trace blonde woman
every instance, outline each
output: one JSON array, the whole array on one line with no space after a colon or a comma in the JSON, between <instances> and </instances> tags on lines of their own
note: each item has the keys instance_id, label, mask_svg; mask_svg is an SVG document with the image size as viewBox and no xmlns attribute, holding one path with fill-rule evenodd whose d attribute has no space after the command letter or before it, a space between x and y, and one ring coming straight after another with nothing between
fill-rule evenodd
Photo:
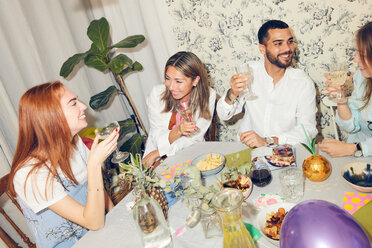
<instances>
[{"instance_id":1,"label":"blonde woman","mask_svg":"<svg viewBox=\"0 0 372 248\"><path fill-rule=\"evenodd\" d=\"M359 69L354 75L353 79L354 85L354 89L352 94L347 103L337 103L337 115L336 120L338 125L345 130L350 133L346 143L334 139L326 140L319 144L319 148L333 157L337 157L353 155L357 157L363 156L365 157L372 156L372 104L371 100L372 92L372 22L369 22L359 29L356 35L356 54L354 60L357 64ZM335 95L338 86L332 85L331 79L327 81L328 86L323 93Z\"/></svg>"}]
</instances>

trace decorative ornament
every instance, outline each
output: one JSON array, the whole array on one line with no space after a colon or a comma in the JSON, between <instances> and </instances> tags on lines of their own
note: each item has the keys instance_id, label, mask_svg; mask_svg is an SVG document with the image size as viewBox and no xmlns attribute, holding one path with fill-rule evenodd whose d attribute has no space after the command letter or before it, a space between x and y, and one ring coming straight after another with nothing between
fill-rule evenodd
<instances>
[{"instance_id":1,"label":"decorative ornament","mask_svg":"<svg viewBox=\"0 0 372 248\"><path fill-rule=\"evenodd\" d=\"M303 171L306 177L312 181L323 181L328 178L331 173L331 167L330 163L324 156L317 154L316 154L315 150L316 138L314 138L311 143L303 124L301 124L303 130L307 139L308 143L308 145L301 143L312 155L311 155L304 160L303 165Z\"/></svg>"}]
</instances>

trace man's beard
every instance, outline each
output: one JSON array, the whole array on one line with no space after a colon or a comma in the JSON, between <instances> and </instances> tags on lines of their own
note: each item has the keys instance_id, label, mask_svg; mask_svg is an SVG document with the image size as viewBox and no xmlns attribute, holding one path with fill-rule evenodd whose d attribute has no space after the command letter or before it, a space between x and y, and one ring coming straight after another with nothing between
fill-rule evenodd
<instances>
[{"instance_id":1,"label":"man's beard","mask_svg":"<svg viewBox=\"0 0 372 248\"><path fill-rule=\"evenodd\" d=\"M292 62L293 57L291 57L291 59L288 63L284 63L280 62L278 57L281 55L285 55L286 54L291 55L292 53L291 51L284 53L280 54L276 57L270 53L271 52L266 51L266 55L268 60L273 64L280 68L286 68L290 66Z\"/></svg>"}]
</instances>

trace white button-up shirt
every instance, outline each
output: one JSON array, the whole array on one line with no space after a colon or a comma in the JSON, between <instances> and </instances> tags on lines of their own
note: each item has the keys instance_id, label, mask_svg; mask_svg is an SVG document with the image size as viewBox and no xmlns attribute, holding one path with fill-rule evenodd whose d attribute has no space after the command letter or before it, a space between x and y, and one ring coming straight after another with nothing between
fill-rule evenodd
<instances>
[{"instance_id":1,"label":"white button-up shirt","mask_svg":"<svg viewBox=\"0 0 372 248\"><path fill-rule=\"evenodd\" d=\"M254 80L252 86L253 93L259 97L254 100L245 100L245 98L238 99L230 106L225 100L225 94L219 99L217 106L217 111L218 115L221 120L228 120L233 116L241 112L244 105L245 113L238 132L240 133L252 130L262 137L278 137L280 144L295 144L301 142L306 144L306 137L301 127L302 123L311 139L317 134L315 116L317 111L315 101L316 94L314 84L310 78L301 69L287 68L282 79L274 85L273 78L268 75L264 66L264 62L252 61L248 63L252 67Z\"/></svg>"}]
</instances>

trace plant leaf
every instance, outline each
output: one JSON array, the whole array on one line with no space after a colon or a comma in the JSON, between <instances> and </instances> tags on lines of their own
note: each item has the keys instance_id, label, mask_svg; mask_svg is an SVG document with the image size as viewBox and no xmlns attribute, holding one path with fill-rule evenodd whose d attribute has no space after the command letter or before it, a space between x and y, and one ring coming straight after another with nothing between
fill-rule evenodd
<instances>
[{"instance_id":1,"label":"plant leaf","mask_svg":"<svg viewBox=\"0 0 372 248\"><path fill-rule=\"evenodd\" d=\"M133 36L129 36L115 44L110 47L111 48L131 48L135 47L139 44L143 42L145 39L146 38L142 35L131 35Z\"/></svg>"},{"instance_id":2,"label":"plant leaf","mask_svg":"<svg viewBox=\"0 0 372 248\"><path fill-rule=\"evenodd\" d=\"M120 134L119 139L123 136L127 134L129 132L135 129L135 123L132 118L128 118L128 119L122 121L118 121L118 122L120 126Z\"/></svg>"},{"instance_id":3,"label":"plant leaf","mask_svg":"<svg viewBox=\"0 0 372 248\"><path fill-rule=\"evenodd\" d=\"M316 138L315 136L312 141L312 150L314 151L313 155L316 155L315 152Z\"/></svg>"},{"instance_id":4,"label":"plant leaf","mask_svg":"<svg viewBox=\"0 0 372 248\"><path fill-rule=\"evenodd\" d=\"M67 78L73 70L76 65L87 56L88 53L86 52L84 53L79 53L72 56L65 61L62 66L60 70L60 76Z\"/></svg>"},{"instance_id":5,"label":"plant leaf","mask_svg":"<svg viewBox=\"0 0 372 248\"><path fill-rule=\"evenodd\" d=\"M302 147L304 147L312 154L314 153L312 151L306 144L302 143L300 144L304 146Z\"/></svg>"},{"instance_id":6,"label":"plant leaf","mask_svg":"<svg viewBox=\"0 0 372 248\"><path fill-rule=\"evenodd\" d=\"M311 150L311 154L315 155L313 154L315 153L311 144L310 138L309 137L302 123L301 125L302 129L306 137L308 144L308 145Z\"/></svg>"},{"instance_id":7,"label":"plant leaf","mask_svg":"<svg viewBox=\"0 0 372 248\"><path fill-rule=\"evenodd\" d=\"M97 55L90 54L85 57L84 62L87 66L92 67L102 72L103 72L108 69L108 65L106 63L106 58L102 56L98 55Z\"/></svg>"},{"instance_id":8,"label":"plant leaf","mask_svg":"<svg viewBox=\"0 0 372 248\"><path fill-rule=\"evenodd\" d=\"M122 77L129 73L129 72L136 71L140 71L144 68L143 67L139 62L135 61L132 65L131 67L127 67L122 71L120 72L120 76Z\"/></svg>"},{"instance_id":9,"label":"plant leaf","mask_svg":"<svg viewBox=\"0 0 372 248\"><path fill-rule=\"evenodd\" d=\"M96 46L100 51L104 51L107 47L108 40L109 36L109 25L106 19L106 18L103 17L98 20L93 20L90 24L87 31L87 34L89 38Z\"/></svg>"},{"instance_id":10,"label":"plant leaf","mask_svg":"<svg viewBox=\"0 0 372 248\"><path fill-rule=\"evenodd\" d=\"M141 146L143 142L143 138L140 134L136 133L121 146L119 150L122 151L126 151L135 154L141 154Z\"/></svg>"},{"instance_id":11,"label":"plant leaf","mask_svg":"<svg viewBox=\"0 0 372 248\"><path fill-rule=\"evenodd\" d=\"M114 73L118 73L122 72L125 68L129 67L130 69L132 66L132 61L129 57L124 54L119 54L119 55L111 59L110 64L109 62L108 66Z\"/></svg>"},{"instance_id":12,"label":"plant leaf","mask_svg":"<svg viewBox=\"0 0 372 248\"><path fill-rule=\"evenodd\" d=\"M117 92L117 88L115 86L111 86L106 89L106 90L95 95L90 98L90 102L89 103L90 107L96 110L104 106L106 106L112 96Z\"/></svg>"}]
</instances>

